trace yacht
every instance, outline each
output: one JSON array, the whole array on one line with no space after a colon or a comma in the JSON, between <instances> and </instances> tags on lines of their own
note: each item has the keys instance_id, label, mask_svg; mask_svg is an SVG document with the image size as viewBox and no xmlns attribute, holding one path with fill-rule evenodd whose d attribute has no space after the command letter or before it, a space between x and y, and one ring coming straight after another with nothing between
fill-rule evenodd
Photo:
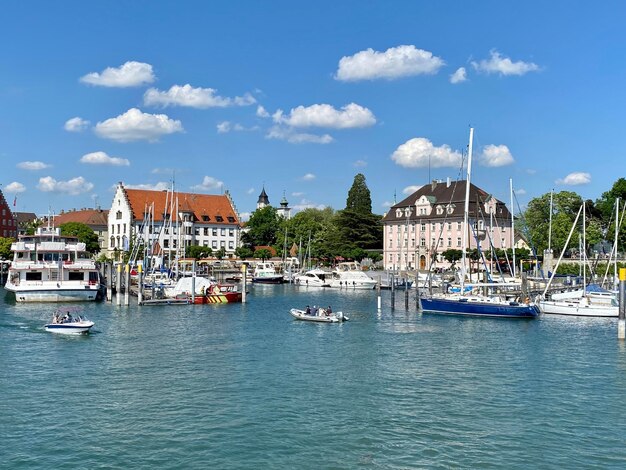
<instances>
[{"instance_id":1,"label":"yacht","mask_svg":"<svg viewBox=\"0 0 626 470\"><path fill-rule=\"evenodd\" d=\"M275 265L271 262L259 262L255 267L253 274L252 281L253 283L274 284L279 284L284 282L284 278L283 274L277 272Z\"/></svg>"},{"instance_id":2,"label":"yacht","mask_svg":"<svg viewBox=\"0 0 626 470\"><path fill-rule=\"evenodd\" d=\"M34 235L21 235L17 242L12 243L13 260L9 269L5 290L15 293L16 302L53 302L94 301L100 298L102 293L100 275L95 263L86 250L86 246L75 237L60 235L60 228L38 228Z\"/></svg>"},{"instance_id":3,"label":"yacht","mask_svg":"<svg viewBox=\"0 0 626 470\"><path fill-rule=\"evenodd\" d=\"M376 287L377 281L371 278L361 270L360 264L356 261L352 262L345 262L339 263L333 272L331 273L331 277L327 279L330 287L356 289L373 289Z\"/></svg>"},{"instance_id":4,"label":"yacht","mask_svg":"<svg viewBox=\"0 0 626 470\"><path fill-rule=\"evenodd\" d=\"M297 275L294 278L294 283L299 286L306 287L330 287L330 283L328 278L332 275L330 273L318 268L316 268Z\"/></svg>"}]
</instances>

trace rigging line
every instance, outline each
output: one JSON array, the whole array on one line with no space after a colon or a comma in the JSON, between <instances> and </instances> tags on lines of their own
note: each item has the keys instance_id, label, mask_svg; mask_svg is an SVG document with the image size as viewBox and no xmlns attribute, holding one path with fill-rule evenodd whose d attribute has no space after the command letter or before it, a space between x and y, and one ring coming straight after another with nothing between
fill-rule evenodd
<instances>
[{"instance_id":1,"label":"rigging line","mask_svg":"<svg viewBox=\"0 0 626 470\"><path fill-rule=\"evenodd\" d=\"M489 241L490 248L495 257L497 263L496 264L502 281L504 281L504 275L501 268L493 240L489 231L485 230L487 237ZM478 206L478 211L483 223L486 222L485 215L482 209L482 205L484 202L479 195ZM497 219L498 218L494 217L496 224L497 226ZM478 240L477 241L477 245L479 245ZM510 270L510 264L509 267Z\"/></svg>"},{"instance_id":2,"label":"rigging line","mask_svg":"<svg viewBox=\"0 0 626 470\"><path fill-rule=\"evenodd\" d=\"M480 246L479 240L473 224L470 224L471 229L477 244L477 251L480 256L484 266L487 273L488 279L490 283L494 282L492 278L491 274L488 268L487 269L486 260L484 254Z\"/></svg>"}]
</instances>

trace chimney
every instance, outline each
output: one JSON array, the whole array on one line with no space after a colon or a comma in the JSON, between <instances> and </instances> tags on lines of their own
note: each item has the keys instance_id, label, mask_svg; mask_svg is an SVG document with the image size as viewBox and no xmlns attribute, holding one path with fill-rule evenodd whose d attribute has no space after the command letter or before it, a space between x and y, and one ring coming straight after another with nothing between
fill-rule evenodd
<instances>
[{"instance_id":1,"label":"chimney","mask_svg":"<svg viewBox=\"0 0 626 470\"><path fill-rule=\"evenodd\" d=\"M436 187L438 182L437 181L436 179L433 179L431 183L431 192L433 192L434 191Z\"/></svg>"},{"instance_id":2,"label":"chimney","mask_svg":"<svg viewBox=\"0 0 626 470\"><path fill-rule=\"evenodd\" d=\"M450 187L451 183L451 178L449 177L447 177L446 183L448 188Z\"/></svg>"}]
</instances>

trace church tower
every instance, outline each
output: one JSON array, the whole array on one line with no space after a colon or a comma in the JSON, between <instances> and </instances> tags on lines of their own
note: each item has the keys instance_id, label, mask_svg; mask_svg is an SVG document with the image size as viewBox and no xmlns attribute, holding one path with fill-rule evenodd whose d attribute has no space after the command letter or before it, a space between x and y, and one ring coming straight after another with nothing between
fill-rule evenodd
<instances>
[{"instance_id":1,"label":"church tower","mask_svg":"<svg viewBox=\"0 0 626 470\"><path fill-rule=\"evenodd\" d=\"M268 196L267 195L265 191L264 186L261 193L259 196L257 203L257 210L265 207L270 205Z\"/></svg>"},{"instance_id":2,"label":"church tower","mask_svg":"<svg viewBox=\"0 0 626 470\"><path fill-rule=\"evenodd\" d=\"M286 200L285 193L283 193L283 197L280 203L280 208L277 209L277 211L278 215L282 216L285 220L289 220L290 216L291 208L288 207L288 201Z\"/></svg>"}]
</instances>

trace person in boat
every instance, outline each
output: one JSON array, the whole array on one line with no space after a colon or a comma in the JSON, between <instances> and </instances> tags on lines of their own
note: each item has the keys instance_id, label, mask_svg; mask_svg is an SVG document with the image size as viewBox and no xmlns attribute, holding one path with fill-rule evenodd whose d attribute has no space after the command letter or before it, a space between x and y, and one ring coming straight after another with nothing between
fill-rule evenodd
<instances>
[{"instance_id":1,"label":"person in boat","mask_svg":"<svg viewBox=\"0 0 626 470\"><path fill-rule=\"evenodd\" d=\"M312 310L312 314L313 316L317 316L318 314L318 307L314 305Z\"/></svg>"},{"instance_id":2,"label":"person in boat","mask_svg":"<svg viewBox=\"0 0 626 470\"><path fill-rule=\"evenodd\" d=\"M311 310L309 306L310 305L307 305L305 310L305 314L307 315L311 315Z\"/></svg>"},{"instance_id":3,"label":"person in boat","mask_svg":"<svg viewBox=\"0 0 626 470\"><path fill-rule=\"evenodd\" d=\"M332 313L332 309L330 305L329 305L326 310L326 314L329 315L333 314Z\"/></svg>"}]
</instances>

